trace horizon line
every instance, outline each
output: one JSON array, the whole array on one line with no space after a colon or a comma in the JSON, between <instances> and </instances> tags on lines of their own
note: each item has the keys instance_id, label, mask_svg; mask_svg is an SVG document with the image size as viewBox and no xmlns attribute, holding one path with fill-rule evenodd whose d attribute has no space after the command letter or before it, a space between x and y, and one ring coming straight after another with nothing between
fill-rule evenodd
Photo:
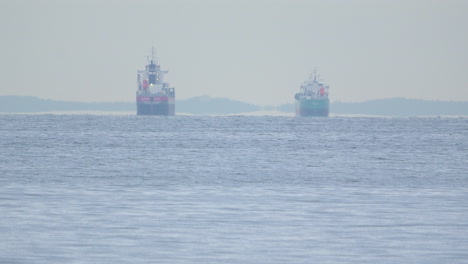
<instances>
[{"instance_id":1,"label":"horizon line","mask_svg":"<svg viewBox=\"0 0 468 264\"><path fill-rule=\"evenodd\" d=\"M362 101L340 101L342 100L329 101L332 103L351 103L349 104L358 103L363 103L375 101L388 100L400 99L401 100L414 100L432 102L457 103L468 103L468 100L449 100L427 99L414 98L400 97L391 97L389 98L383 98L373 99ZM42 100L61 102L70 103L83 103L94 104L117 103L136 103L133 101L80 101L64 100L45 98L37 96L31 95L0 95L0 97L29 97L36 98ZM182 99L177 99L181 101L202 97L206 97L212 99L225 99L237 102L258 106L278 106L290 104L294 104L294 99L289 103L283 103L274 105L270 104L265 105L263 104L256 104L250 103L236 99L225 97L214 97L207 95L198 95L200 96L195 96Z\"/></svg>"}]
</instances>

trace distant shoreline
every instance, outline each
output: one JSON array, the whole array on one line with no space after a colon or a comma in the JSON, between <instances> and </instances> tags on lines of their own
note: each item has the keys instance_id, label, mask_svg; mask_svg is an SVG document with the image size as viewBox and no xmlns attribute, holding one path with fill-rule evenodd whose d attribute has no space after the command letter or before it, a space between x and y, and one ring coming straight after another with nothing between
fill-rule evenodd
<instances>
[{"instance_id":1,"label":"distant shoreline","mask_svg":"<svg viewBox=\"0 0 468 264\"><path fill-rule=\"evenodd\" d=\"M330 107L331 117L347 116L372 117L468 117L468 102L439 101L399 98L386 99L374 100L357 103L332 102ZM56 114L60 113L71 114L85 114L132 115L136 113L135 103L129 102L73 102L49 100L31 96L0 96L0 114ZM200 96L176 101L176 115L218 115L275 116L295 116L294 103L275 106L260 106L225 98L214 98L206 96Z\"/></svg>"}]
</instances>

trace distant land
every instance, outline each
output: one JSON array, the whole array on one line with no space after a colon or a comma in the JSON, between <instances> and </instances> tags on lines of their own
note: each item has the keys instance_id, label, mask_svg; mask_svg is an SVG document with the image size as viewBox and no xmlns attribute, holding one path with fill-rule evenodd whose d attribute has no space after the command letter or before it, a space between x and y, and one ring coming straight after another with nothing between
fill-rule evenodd
<instances>
[{"instance_id":1,"label":"distant land","mask_svg":"<svg viewBox=\"0 0 468 264\"><path fill-rule=\"evenodd\" d=\"M330 106L330 112L336 115L345 114L360 115L389 116L396 116L400 117L411 116L468 116L468 102L440 101L433 101L413 99L397 98L383 99L356 103L342 102L332 102ZM30 96L0 96L0 113L26 113L49 112L86 111L107 111L136 112L136 106L134 102L81 102L59 101L46 99ZM224 98L214 98L207 96L199 96L191 98L176 101L176 112L199 115L236 114L248 113L262 111L277 111L287 113L294 113L294 103L275 106L260 106Z\"/></svg>"},{"instance_id":2,"label":"distant land","mask_svg":"<svg viewBox=\"0 0 468 264\"><path fill-rule=\"evenodd\" d=\"M82 102L60 101L46 99L30 96L0 96L0 113L26 113L49 112L84 111L117 111L124 112L128 111L136 113L136 102ZM176 112L201 115L206 114L232 114L258 111L262 110L262 107L242 102L224 98L213 98L206 96L199 96L183 100L176 100Z\"/></svg>"}]
</instances>

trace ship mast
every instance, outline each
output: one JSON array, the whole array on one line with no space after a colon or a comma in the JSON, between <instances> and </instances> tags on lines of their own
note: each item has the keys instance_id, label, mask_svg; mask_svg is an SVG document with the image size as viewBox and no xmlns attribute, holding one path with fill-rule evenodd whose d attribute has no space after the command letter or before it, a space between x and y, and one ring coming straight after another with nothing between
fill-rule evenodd
<instances>
[{"instance_id":1,"label":"ship mast","mask_svg":"<svg viewBox=\"0 0 468 264\"><path fill-rule=\"evenodd\" d=\"M157 57L155 57L155 52L156 54L154 46L152 46L152 50L151 55L152 53L151 58L152 58L151 61L152 65L153 63L157 65L158 64Z\"/></svg>"}]
</instances>

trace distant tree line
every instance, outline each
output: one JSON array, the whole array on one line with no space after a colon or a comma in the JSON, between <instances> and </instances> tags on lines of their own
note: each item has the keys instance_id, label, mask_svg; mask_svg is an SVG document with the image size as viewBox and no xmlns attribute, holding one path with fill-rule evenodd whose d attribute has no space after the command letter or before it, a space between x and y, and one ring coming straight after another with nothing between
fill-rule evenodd
<instances>
[{"instance_id":1,"label":"distant tree line","mask_svg":"<svg viewBox=\"0 0 468 264\"><path fill-rule=\"evenodd\" d=\"M341 102L332 102L330 105L330 112L334 114L355 114L389 116L427 116L450 115L459 115L468 116L468 102L438 101L433 101L399 98L392 98L355 103ZM63 111L127 111L132 112L136 111L136 106L135 102L72 102L51 100L28 96L0 96L0 112L7 113L25 113ZM224 98L213 98L206 96L200 96L182 100L176 100L176 112L202 115L207 114L233 114L269 110L294 113L295 109L294 103L277 106L260 106Z\"/></svg>"}]
</instances>

